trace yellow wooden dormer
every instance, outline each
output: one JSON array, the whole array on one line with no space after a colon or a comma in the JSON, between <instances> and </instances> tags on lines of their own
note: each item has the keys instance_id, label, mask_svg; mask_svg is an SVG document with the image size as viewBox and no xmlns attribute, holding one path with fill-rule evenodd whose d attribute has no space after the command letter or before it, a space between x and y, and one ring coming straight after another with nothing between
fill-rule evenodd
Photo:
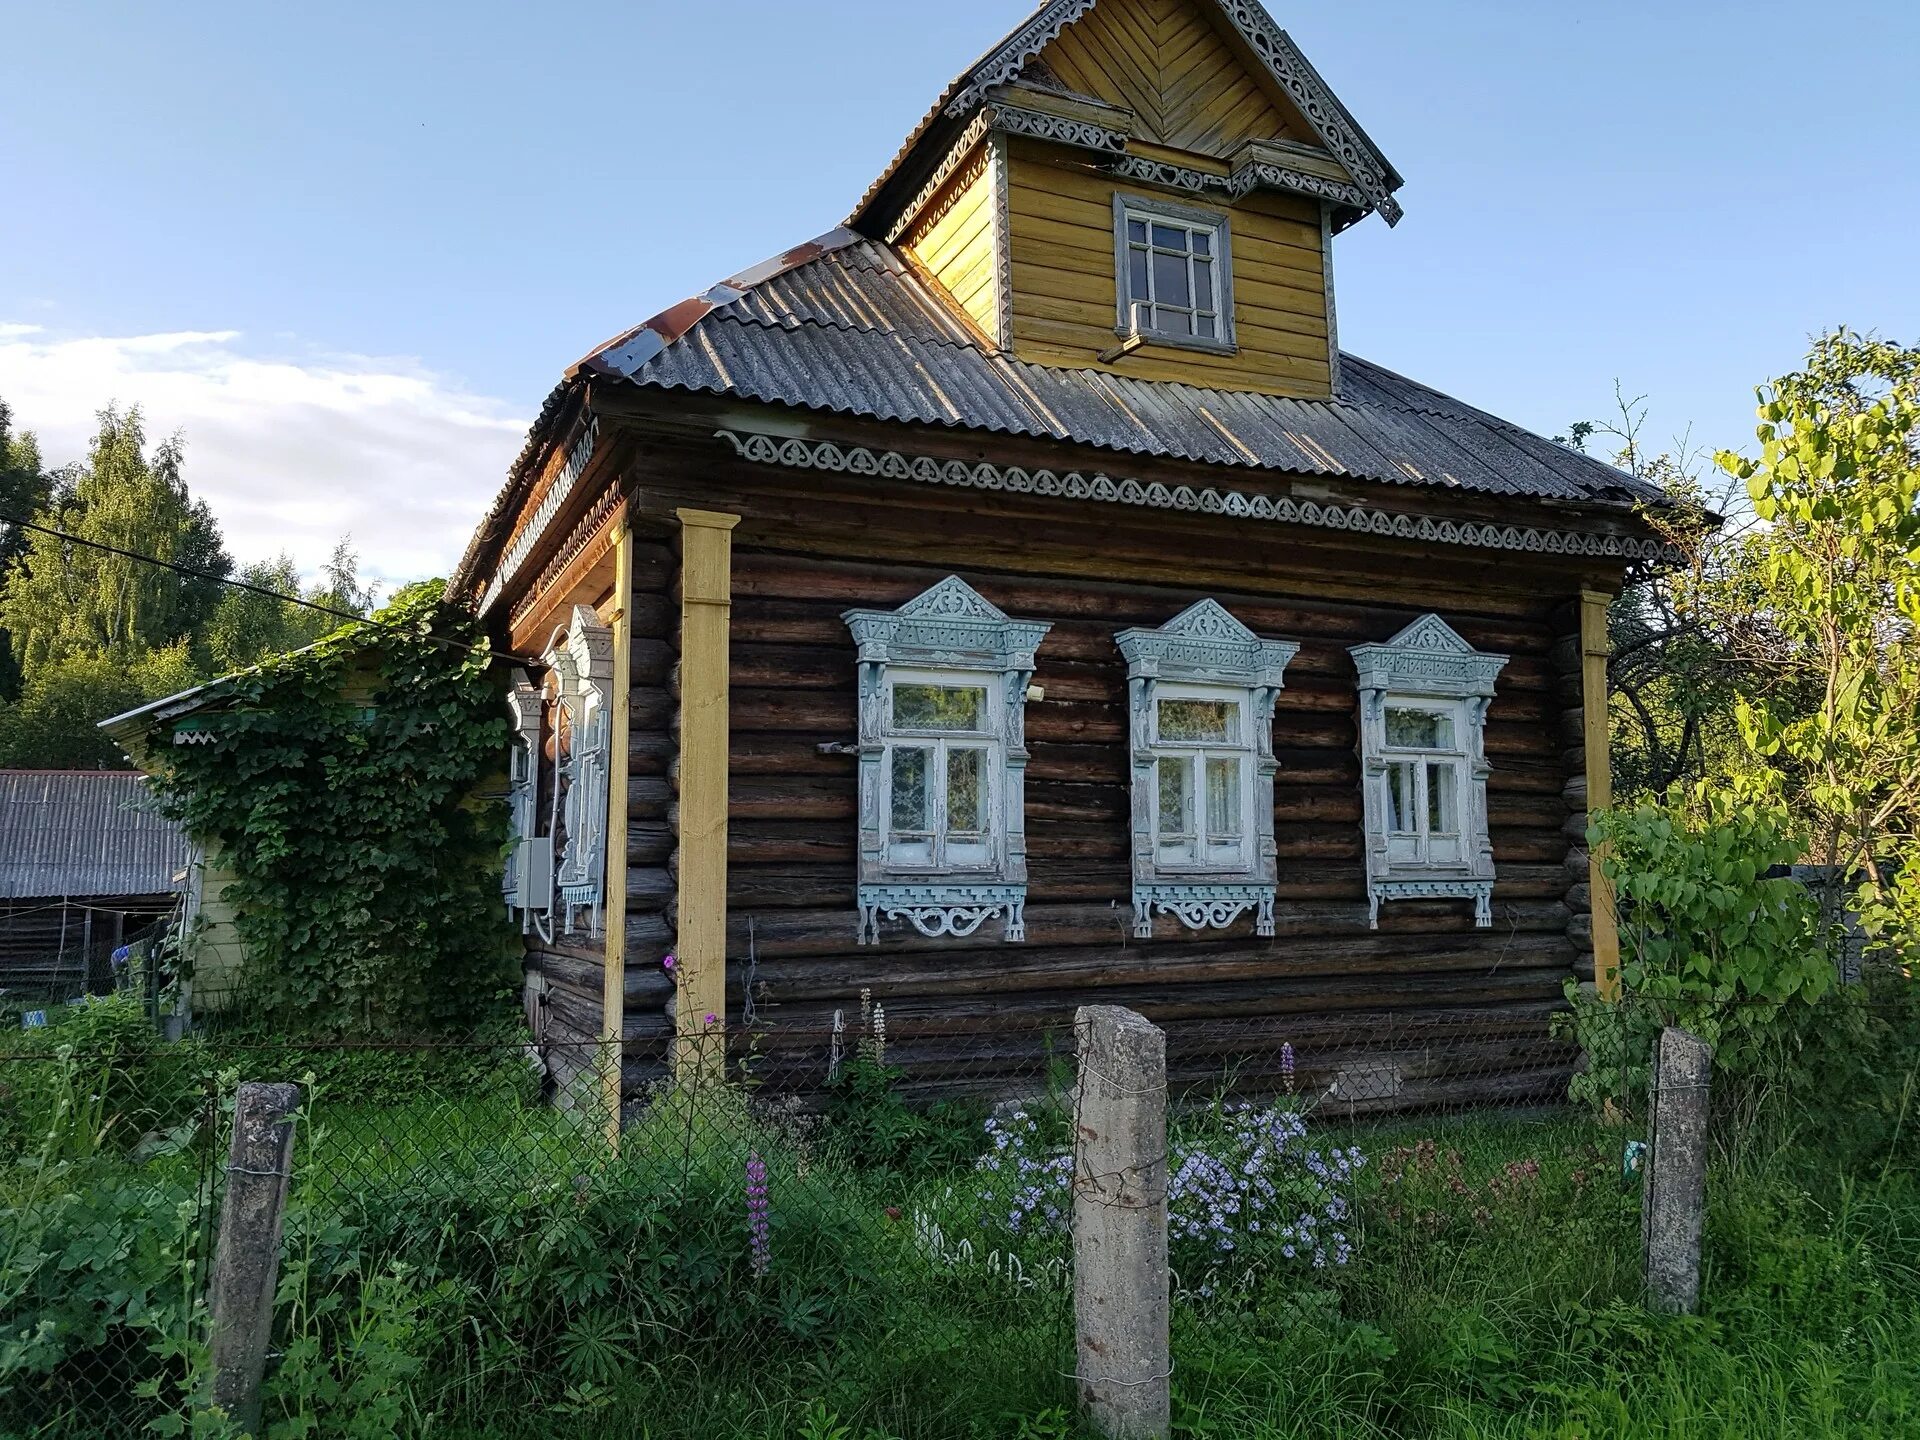
<instances>
[{"instance_id":1,"label":"yellow wooden dormer","mask_svg":"<svg viewBox=\"0 0 1920 1440\"><path fill-rule=\"evenodd\" d=\"M1050 0L948 89L850 219L853 229L896 245L991 345L1024 361L1288 396L1326 398L1338 391L1338 346L1331 272L1331 237L1373 210L1396 222L1399 176L1256 0Z\"/></svg>"}]
</instances>

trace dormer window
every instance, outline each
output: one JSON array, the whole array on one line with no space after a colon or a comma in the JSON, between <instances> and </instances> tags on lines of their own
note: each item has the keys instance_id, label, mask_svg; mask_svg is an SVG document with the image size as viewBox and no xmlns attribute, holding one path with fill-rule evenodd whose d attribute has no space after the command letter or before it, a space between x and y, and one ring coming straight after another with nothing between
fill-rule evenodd
<instances>
[{"instance_id":1,"label":"dormer window","mask_svg":"<svg viewBox=\"0 0 1920 1440\"><path fill-rule=\"evenodd\" d=\"M1226 215L1140 196L1115 195L1117 290L1119 299L1118 334L1154 342L1225 352L1234 349L1229 226Z\"/></svg>"}]
</instances>

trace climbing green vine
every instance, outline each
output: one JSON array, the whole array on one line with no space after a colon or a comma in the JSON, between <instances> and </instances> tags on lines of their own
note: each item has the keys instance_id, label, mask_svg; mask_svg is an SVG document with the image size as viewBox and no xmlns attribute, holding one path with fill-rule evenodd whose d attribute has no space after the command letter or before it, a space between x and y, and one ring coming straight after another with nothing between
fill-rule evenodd
<instances>
[{"instance_id":1,"label":"climbing green vine","mask_svg":"<svg viewBox=\"0 0 1920 1440\"><path fill-rule=\"evenodd\" d=\"M510 1007L512 937L500 899L499 872L507 825L504 804L479 794L498 778L508 741L502 696L481 634L471 618L444 606L436 583L409 588L373 619L222 682L219 702L186 722L195 743L169 743L156 784L170 812L232 878L224 888L246 956L242 977L246 1013L307 1034L464 1032Z\"/></svg>"}]
</instances>

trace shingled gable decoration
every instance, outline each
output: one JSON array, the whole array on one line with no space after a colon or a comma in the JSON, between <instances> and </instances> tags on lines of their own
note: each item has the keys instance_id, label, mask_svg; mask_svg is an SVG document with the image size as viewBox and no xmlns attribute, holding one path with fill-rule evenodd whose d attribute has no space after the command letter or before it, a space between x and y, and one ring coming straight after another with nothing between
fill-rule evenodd
<instances>
[{"instance_id":1,"label":"shingled gable decoration","mask_svg":"<svg viewBox=\"0 0 1920 1440\"><path fill-rule=\"evenodd\" d=\"M605 646L560 644L549 658L545 728L518 719L515 812L535 815L506 883L527 916L527 967L554 1043L624 1036L629 1090L667 1073L682 1037L749 998L773 1048L873 992L902 1047L990 1013L1045 1029L1088 1002L1128 1004L1165 1025L1169 1048L1222 1013L1298 1046L1363 1016L1403 1014L1433 1027L1537 1018L1613 944L1604 883L1578 839L1607 752L1581 729L1605 709L1604 676L1582 645L1633 566L1663 562L1657 487L1340 349L1332 247L1350 225L1399 215L1400 175L1290 38L1254 0L1048 0L946 88L843 225L668 308L585 357L557 386L451 585L518 655L603 626ZM1565 1093L1558 1051L1515 1056L1516 1090Z\"/></svg>"}]
</instances>

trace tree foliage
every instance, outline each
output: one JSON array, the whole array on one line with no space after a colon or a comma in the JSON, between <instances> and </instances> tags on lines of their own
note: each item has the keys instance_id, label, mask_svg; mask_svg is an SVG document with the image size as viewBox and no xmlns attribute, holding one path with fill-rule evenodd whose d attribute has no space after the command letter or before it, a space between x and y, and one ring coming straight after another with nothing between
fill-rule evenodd
<instances>
[{"instance_id":1,"label":"tree foliage","mask_svg":"<svg viewBox=\"0 0 1920 1440\"><path fill-rule=\"evenodd\" d=\"M22 515L76 540L11 526L0 529L0 764L69 768L120 767L127 759L95 726L103 718L314 641L372 606L372 592L358 577L358 558L346 540L337 545L314 588L305 595L289 556L246 567L239 578L274 595L256 594L221 583L233 568L211 511L185 484L182 443L175 437L149 448L140 410L105 409L85 462L61 471L45 473L31 436L13 437L8 409L0 403L0 513ZM294 603L302 598L326 607L331 615Z\"/></svg>"},{"instance_id":2,"label":"tree foliage","mask_svg":"<svg viewBox=\"0 0 1920 1440\"><path fill-rule=\"evenodd\" d=\"M243 978L251 1007L280 1026L328 1032L462 1030L496 1010L513 977L498 875L507 830L503 806L473 800L476 790L497 772L507 741L503 708L483 638L471 618L441 605L438 586L415 587L375 617L379 625L348 626L307 649L274 658L225 682L219 709L194 721L208 741L169 749L169 769L155 782L171 812L236 877L224 894L235 905L247 962Z\"/></svg>"},{"instance_id":3,"label":"tree foliage","mask_svg":"<svg viewBox=\"0 0 1920 1440\"><path fill-rule=\"evenodd\" d=\"M1722 581L1700 595L1730 651L1761 677L1735 707L1743 736L1810 832L1809 857L1852 885L1870 930L1920 929L1920 752L1920 350L1842 331L1821 337L1805 368L1760 391L1759 456L1719 455L1722 469L1745 484L1762 525L1742 539Z\"/></svg>"}]
</instances>

